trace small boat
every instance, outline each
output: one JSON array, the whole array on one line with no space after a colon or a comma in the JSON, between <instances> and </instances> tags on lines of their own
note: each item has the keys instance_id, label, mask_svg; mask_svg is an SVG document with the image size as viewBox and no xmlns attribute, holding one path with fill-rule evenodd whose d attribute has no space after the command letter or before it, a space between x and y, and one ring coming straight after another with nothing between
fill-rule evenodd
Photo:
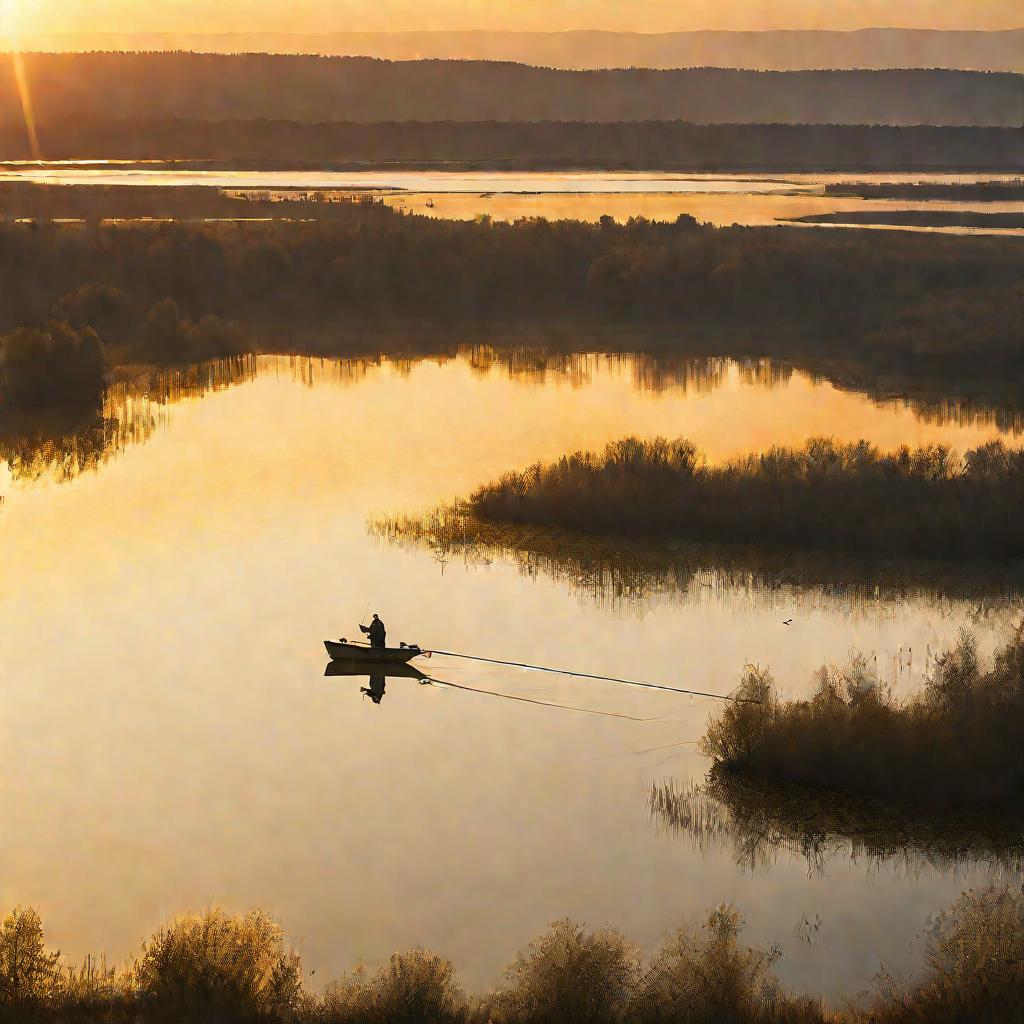
<instances>
[{"instance_id":1,"label":"small boat","mask_svg":"<svg viewBox=\"0 0 1024 1024\"><path fill-rule=\"evenodd\" d=\"M347 660L383 664L405 664L421 653L421 649L415 645L396 648L376 648L348 643L345 639L338 641L325 640L324 645L331 660Z\"/></svg>"}]
</instances>

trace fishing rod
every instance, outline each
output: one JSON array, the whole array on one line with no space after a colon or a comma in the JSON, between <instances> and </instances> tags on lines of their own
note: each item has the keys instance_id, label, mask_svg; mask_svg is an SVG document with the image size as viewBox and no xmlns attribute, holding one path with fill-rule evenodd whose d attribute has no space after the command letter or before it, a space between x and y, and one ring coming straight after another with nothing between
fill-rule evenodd
<instances>
[{"instance_id":1,"label":"fishing rod","mask_svg":"<svg viewBox=\"0 0 1024 1024\"><path fill-rule=\"evenodd\" d=\"M736 703L744 703L759 704L761 701L727 695L706 692L637 680L595 674L473 655L465 653L423 648L416 645L409 645L402 643L400 649L415 649L424 656L438 655L477 662L517 668L575 678L604 681L643 688ZM356 641L361 646L371 646L362 642Z\"/></svg>"}]
</instances>

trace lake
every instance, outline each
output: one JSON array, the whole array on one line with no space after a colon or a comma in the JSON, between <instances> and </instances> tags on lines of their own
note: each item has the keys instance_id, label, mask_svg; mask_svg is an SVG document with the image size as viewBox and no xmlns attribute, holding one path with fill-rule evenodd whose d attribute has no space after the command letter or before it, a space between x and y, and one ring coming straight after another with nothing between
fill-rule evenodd
<instances>
[{"instance_id":1,"label":"lake","mask_svg":"<svg viewBox=\"0 0 1024 1024\"><path fill-rule=\"evenodd\" d=\"M623 221L634 215L667 222L685 213L715 225L768 225L795 218L841 212L916 210L1004 213L1020 213L1020 204L866 199L824 196L824 186L839 182L941 183L1014 180L1020 176L990 173L964 175L947 173L695 174L620 172L578 172L574 173L433 171L254 171L182 170L171 167L96 162L96 166L83 164L9 163L0 166L0 181L29 181L48 184L81 185L213 186L229 190L304 190L345 195L357 190L375 196L396 209L438 217L468 220L482 216L511 221L525 216L595 221L606 215ZM943 228L929 229L955 233L1024 234L1020 228L986 229Z\"/></svg>"},{"instance_id":2,"label":"lake","mask_svg":"<svg viewBox=\"0 0 1024 1024\"><path fill-rule=\"evenodd\" d=\"M880 964L913 971L926 921L967 886L1004 873L983 863L836 857L819 872L786 849L758 867L739 863L727 843L699 843L650 813L651 785L702 779L708 764L694 749L716 701L433 657L423 669L470 691L392 678L379 706L361 694L359 679L325 676L324 639L355 634L357 623L379 610L392 640L728 694L748 661L770 667L787 694L807 693L815 667L861 649L883 679L910 693L963 625L975 629L986 656L1021 616L1021 596L1008 587L965 599L936 586L890 595L817 585L765 588L752 581L695 579L676 590L618 597L497 558L462 561L370 537L369 520L446 501L510 469L631 434L689 436L715 460L825 434L891 447L943 442L963 450L997 437L1020 443L1004 418L951 404L944 413L862 396L769 361L690 360L667 366L637 355L506 359L483 347L441 359L361 361L258 357L128 381L112 389L103 419L27 448L0 447L0 677L2 688L4 867L0 903L37 905L53 945L74 959L90 950L120 960L169 915L218 902L234 910L262 904L280 921L320 979L421 943L453 959L468 985L489 985L516 951L561 915L618 927L645 944L725 900L745 913L749 940L779 942L785 981L835 997L865 988ZM819 913L822 927L810 936L800 923Z\"/></svg>"}]
</instances>

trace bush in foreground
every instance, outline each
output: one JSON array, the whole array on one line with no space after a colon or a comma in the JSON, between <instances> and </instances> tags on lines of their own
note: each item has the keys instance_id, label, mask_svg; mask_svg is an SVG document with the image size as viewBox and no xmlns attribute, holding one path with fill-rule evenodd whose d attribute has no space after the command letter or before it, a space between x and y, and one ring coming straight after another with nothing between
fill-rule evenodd
<instances>
[{"instance_id":1,"label":"bush in foreground","mask_svg":"<svg viewBox=\"0 0 1024 1024\"><path fill-rule=\"evenodd\" d=\"M1020 626L987 672L980 666L975 638L963 631L956 647L937 662L924 693L905 701L897 700L872 674L863 658L854 658L847 668L825 667L818 671L816 691L809 700L782 701L768 672L748 666L736 695L741 701L729 705L708 726L701 747L721 768L767 779L841 789L940 809L1019 807L1024 799L1024 625Z\"/></svg>"},{"instance_id":2,"label":"bush in foreground","mask_svg":"<svg viewBox=\"0 0 1024 1024\"><path fill-rule=\"evenodd\" d=\"M182 917L156 934L146 944L136 970L139 999L152 1019L160 1021L202 1021L277 1022L293 1017L301 992L301 964L297 955L286 948L281 928L261 911L253 911L243 917L234 917L221 910L212 910L202 915Z\"/></svg>"},{"instance_id":3,"label":"bush in foreground","mask_svg":"<svg viewBox=\"0 0 1024 1024\"><path fill-rule=\"evenodd\" d=\"M371 976L361 967L351 975L331 984L320 1001L307 1004L306 1012L319 1024L418 1024L428 1021L432 1024L462 1024L470 1018L467 999L457 981L454 964L428 951L419 949L404 953L395 953L387 964Z\"/></svg>"},{"instance_id":4,"label":"bush in foreground","mask_svg":"<svg viewBox=\"0 0 1024 1024\"><path fill-rule=\"evenodd\" d=\"M462 992L451 963L423 949L397 954L373 975L360 968L319 995L303 991L298 957L286 947L279 928L259 910L238 918L219 910L179 919L146 943L141 958L119 971L98 966L90 958L80 971L64 966L59 955L46 949L41 922L33 910L15 910L0 927L0 1021L4 1024L404 1024L804 1024L949 1024L966 1021L993 1024L1024 1020L1024 897L1019 889L991 888L965 891L927 934L921 976L909 983L882 972L871 1007L828 1010L818 1000L791 996L773 974L781 953L775 948L741 945L742 917L734 907L722 906L707 914L700 929L681 928L650 958L620 933L609 929L591 932L571 920L558 921L516 957L496 992L471 1000Z\"/></svg>"},{"instance_id":5,"label":"bush in foreground","mask_svg":"<svg viewBox=\"0 0 1024 1024\"><path fill-rule=\"evenodd\" d=\"M924 952L925 968L919 980L908 985L883 972L879 980L879 994L873 1011L878 1024L953 1024L969 1021L973 1024L1010 1024L1024 1020L1024 901L1019 892L997 887L964 891L948 911L940 915L927 937Z\"/></svg>"},{"instance_id":6,"label":"bush in foreground","mask_svg":"<svg viewBox=\"0 0 1024 1024\"><path fill-rule=\"evenodd\" d=\"M615 930L607 929L591 933L568 918L552 923L549 930L520 953L507 970L504 987L499 991L495 1006L497 1020L510 1024L610 1024L623 1019L623 1013L639 981L642 959L640 949Z\"/></svg>"}]
</instances>

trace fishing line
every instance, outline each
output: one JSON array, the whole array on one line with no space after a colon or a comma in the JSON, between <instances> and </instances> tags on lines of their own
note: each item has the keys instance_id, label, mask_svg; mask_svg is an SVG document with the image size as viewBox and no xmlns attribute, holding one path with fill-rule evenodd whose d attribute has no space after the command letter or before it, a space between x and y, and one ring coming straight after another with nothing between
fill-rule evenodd
<instances>
[{"instance_id":1,"label":"fishing line","mask_svg":"<svg viewBox=\"0 0 1024 1024\"><path fill-rule=\"evenodd\" d=\"M461 653L431 649L424 649L422 654L434 654L485 663L506 666L576 678L605 681L638 687L739 703L762 703L758 701L734 697L730 695L716 694L648 682L561 669L484 657Z\"/></svg>"},{"instance_id":2,"label":"fishing line","mask_svg":"<svg viewBox=\"0 0 1024 1024\"><path fill-rule=\"evenodd\" d=\"M426 675L422 678L434 685L453 688L469 692L537 705L575 712L616 718L645 723L658 722L661 718L641 718L621 713L603 711L572 706L472 687L430 677Z\"/></svg>"},{"instance_id":3,"label":"fishing line","mask_svg":"<svg viewBox=\"0 0 1024 1024\"><path fill-rule=\"evenodd\" d=\"M630 679L600 675L531 664L490 658L463 653L424 648L402 643L400 649L417 651L412 657L422 655L428 657L434 654L482 663L511 667L575 678L603 681L649 689L742 704L761 704L761 701L729 695L711 693ZM372 646L362 641L345 641L350 644L366 647Z\"/></svg>"},{"instance_id":4,"label":"fishing line","mask_svg":"<svg viewBox=\"0 0 1024 1024\"><path fill-rule=\"evenodd\" d=\"M681 746L699 744L699 740L688 739L672 743L613 754L605 755L592 759L595 761L613 759L620 759L630 757L677 748Z\"/></svg>"}]
</instances>

